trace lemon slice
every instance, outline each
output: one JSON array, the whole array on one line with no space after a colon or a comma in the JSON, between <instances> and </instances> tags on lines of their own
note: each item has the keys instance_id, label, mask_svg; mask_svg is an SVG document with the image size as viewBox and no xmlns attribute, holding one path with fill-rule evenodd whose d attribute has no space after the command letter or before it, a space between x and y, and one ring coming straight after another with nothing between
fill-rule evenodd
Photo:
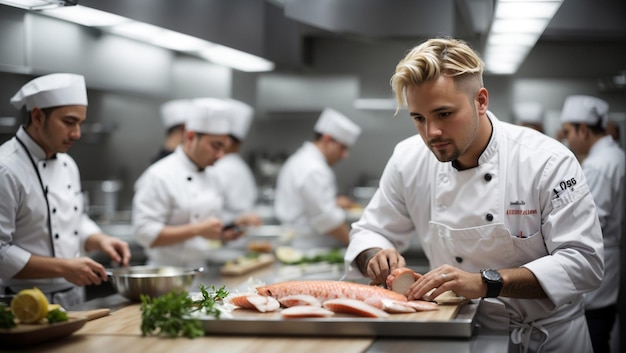
<instances>
[{"instance_id":1,"label":"lemon slice","mask_svg":"<svg viewBox=\"0 0 626 353\"><path fill-rule=\"evenodd\" d=\"M301 261L304 257L303 252L297 249L291 247L285 246L277 247L275 251L276 256L281 262L286 263L296 263Z\"/></svg>"},{"instance_id":2,"label":"lemon slice","mask_svg":"<svg viewBox=\"0 0 626 353\"><path fill-rule=\"evenodd\" d=\"M58 309L62 309L61 305L59 304L49 304L48 307L48 312L50 312Z\"/></svg>"},{"instance_id":3,"label":"lemon slice","mask_svg":"<svg viewBox=\"0 0 626 353\"><path fill-rule=\"evenodd\" d=\"M35 323L46 317L48 310L48 301L44 294L39 289L35 288L33 289L28 289L22 290L11 300L11 309L16 318L22 323Z\"/></svg>"}]
</instances>

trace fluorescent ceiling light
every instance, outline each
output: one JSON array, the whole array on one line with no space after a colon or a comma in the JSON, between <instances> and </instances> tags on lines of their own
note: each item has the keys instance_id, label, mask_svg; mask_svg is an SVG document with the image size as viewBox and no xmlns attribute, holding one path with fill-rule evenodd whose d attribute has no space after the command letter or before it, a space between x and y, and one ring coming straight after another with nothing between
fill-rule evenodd
<instances>
[{"instance_id":1,"label":"fluorescent ceiling light","mask_svg":"<svg viewBox=\"0 0 626 353\"><path fill-rule=\"evenodd\" d=\"M66 8L58 8L42 11L43 14L67 21L90 27L104 27L117 25L131 21L130 19L103 11L79 5Z\"/></svg>"},{"instance_id":2,"label":"fluorescent ceiling light","mask_svg":"<svg viewBox=\"0 0 626 353\"><path fill-rule=\"evenodd\" d=\"M396 111L397 103L395 99L379 98L360 98L355 100L353 104L356 109L365 110L389 110Z\"/></svg>"},{"instance_id":3,"label":"fluorescent ceiling light","mask_svg":"<svg viewBox=\"0 0 626 353\"><path fill-rule=\"evenodd\" d=\"M263 58L256 56L231 48L215 44L213 44L199 52L200 56L214 63L229 66L242 71L251 72L257 72L272 71L274 68L274 63Z\"/></svg>"},{"instance_id":4,"label":"fluorescent ceiling light","mask_svg":"<svg viewBox=\"0 0 626 353\"><path fill-rule=\"evenodd\" d=\"M99 28L104 31L171 50L198 56L213 63L248 72L255 72L272 71L275 67L274 63L263 58L248 53L223 46L195 37L124 17L87 7L78 5L71 8L66 8L42 11L42 14L82 25Z\"/></svg>"},{"instance_id":5,"label":"fluorescent ceiling light","mask_svg":"<svg viewBox=\"0 0 626 353\"><path fill-rule=\"evenodd\" d=\"M514 74L544 31L550 21L561 5L562 0L498 0L496 4L494 19L491 25L487 38L484 58L487 72L498 74Z\"/></svg>"},{"instance_id":6,"label":"fluorescent ceiling light","mask_svg":"<svg viewBox=\"0 0 626 353\"><path fill-rule=\"evenodd\" d=\"M39 10L48 9L66 6L72 6L77 4L77 0L0 0L0 4L16 7L29 10Z\"/></svg>"}]
</instances>

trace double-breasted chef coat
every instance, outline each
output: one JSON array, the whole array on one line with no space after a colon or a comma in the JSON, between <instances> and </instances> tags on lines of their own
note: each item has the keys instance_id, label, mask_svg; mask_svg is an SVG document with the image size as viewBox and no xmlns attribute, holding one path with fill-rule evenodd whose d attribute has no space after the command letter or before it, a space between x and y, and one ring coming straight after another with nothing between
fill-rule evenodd
<instances>
[{"instance_id":1,"label":"double-breasted chef coat","mask_svg":"<svg viewBox=\"0 0 626 353\"><path fill-rule=\"evenodd\" d=\"M133 199L132 218L132 223L135 240L144 247L148 258L147 265L154 265L190 267L196 268L204 266L211 250L210 241L200 236L191 238L183 242L166 246L150 247L165 225L171 226L195 223L211 217L221 218L221 213L224 206L224 198L220 190L218 178L212 173L211 167L201 170L189 159L180 145L173 153L150 166L140 177L135 184L135 194Z\"/></svg>"},{"instance_id":2,"label":"double-breasted chef coat","mask_svg":"<svg viewBox=\"0 0 626 353\"><path fill-rule=\"evenodd\" d=\"M587 309L597 309L606 307L617 303L620 281L620 250L622 227L624 212L623 206L624 194L625 156L624 152L611 136L605 136L599 140L592 146L582 164L582 168L588 181L589 186L595 202L602 230L604 243L604 253L605 269L604 278L599 288L591 292L585 294L585 305Z\"/></svg>"},{"instance_id":3,"label":"double-breasted chef coat","mask_svg":"<svg viewBox=\"0 0 626 353\"><path fill-rule=\"evenodd\" d=\"M450 162L440 163L417 134L399 143L384 170L378 190L351 232L351 240L345 256L347 277L362 276L354 263L356 256L365 249L372 247L406 249L412 237L418 237L432 268L448 263L471 273L490 268L494 269L524 267L532 271L549 298L533 300L500 297L492 303L504 303L509 318L512 343L526 347L531 351L589 351L591 347L584 316L582 294L598 287L603 275L603 247L600 225L586 179L576 159L570 151L557 141L533 130L501 122L489 111L488 116L493 128L492 135L475 168L459 171ZM504 318L492 313L490 317L478 316L484 323Z\"/></svg>"},{"instance_id":4,"label":"double-breasted chef coat","mask_svg":"<svg viewBox=\"0 0 626 353\"><path fill-rule=\"evenodd\" d=\"M317 248L344 247L340 242L325 234L345 222L347 214L336 204L337 188L335 176L322 153L312 142L306 141L293 155L288 158L278 174L274 206L277 219L285 226L295 231L296 236L292 243L295 247L302 248L319 247Z\"/></svg>"},{"instance_id":5,"label":"double-breasted chef coat","mask_svg":"<svg viewBox=\"0 0 626 353\"><path fill-rule=\"evenodd\" d=\"M238 153L228 153L218 160L213 167L212 170L219 179L225 199L226 208L223 213L225 223L231 223L239 216L245 213L253 210L258 196L258 192L255 178L249 166Z\"/></svg>"},{"instance_id":6,"label":"double-breasted chef coat","mask_svg":"<svg viewBox=\"0 0 626 353\"><path fill-rule=\"evenodd\" d=\"M0 207L0 284L13 292L36 286L49 296L49 300L67 307L82 301L82 290L74 289L74 285L63 278L37 279L16 279L12 277L26 265L32 255L62 258L71 258L84 255L84 241L91 235L102 231L83 211L84 207L79 171L73 159L65 153L56 153L53 158L47 159L44 150L20 127L15 136L0 147ZM53 299L49 293L59 292ZM69 296L66 300L59 298Z\"/></svg>"}]
</instances>

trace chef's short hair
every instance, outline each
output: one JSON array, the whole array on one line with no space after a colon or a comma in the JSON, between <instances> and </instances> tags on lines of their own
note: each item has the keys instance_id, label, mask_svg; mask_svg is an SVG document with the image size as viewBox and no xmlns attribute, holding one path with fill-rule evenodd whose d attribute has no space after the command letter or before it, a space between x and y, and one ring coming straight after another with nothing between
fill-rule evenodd
<instances>
[{"instance_id":1,"label":"chef's short hair","mask_svg":"<svg viewBox=\"0 0 626 353\"><path fill-rule=\"evenodd\" d=\"M465 42L461 40L447 37L430 39L412 49L397 65L395 73L391 79L391 85L396 95L397 107L396 114L400 107L406 105L406 90L408 86L420 84L437 78L443 75L452 77L457 85L468 83L471 88L477 89L483 86L482 74L484 67L484 63L475 51Z\"/></svg>"}]
</instances>

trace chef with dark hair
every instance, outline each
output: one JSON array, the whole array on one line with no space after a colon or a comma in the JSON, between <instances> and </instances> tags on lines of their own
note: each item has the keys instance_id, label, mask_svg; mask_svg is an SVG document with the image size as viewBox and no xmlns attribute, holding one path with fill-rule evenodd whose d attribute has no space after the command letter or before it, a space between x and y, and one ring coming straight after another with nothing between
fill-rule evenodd
<instances>
[{"instance_id":1,"label":"chef with dark hair","mask_svg":"<svg viewBox=\"0 0 626 353\"><path fill-rule=\"evenodd\" d=\"M606 101L591 96L575 95L566 98L561 114L562 130L569 147L581 160L581 165L595 203L603 234L605 271L603 280L599 288L584 295L585 303L585 313L595 353L609 352L610 334L616 319L620 280L620 268L622 223L624 215L623 203L624 197L624 179L626 166L625 153L607 132L609 106Z\"/></svg>"},{"instance_id":2,"label":"chef with dark hair","mask_svg":"<svg viewBox=\"0 0 626 353\"><path fill-rule=\"evenodd\" d=\"M12 105L19 109L25 108L28 115L26 124L20 127L15 136L0 147L0 234L0 285L4 293L11 294L27 288L37 287L47 295L49 301L67 308L84 300L83 286L100 283L108 279L103 265L84 255L92 251L100 251L107 255L116 263L127 266L131 255L127 242L107 235L84 213L79 171L75 162L66 152L81 136L81 124L86 120L87 96L85 81L82 75L59 73L39 77L25 84L11 99Z\"/></svg>"}]
</instances>

